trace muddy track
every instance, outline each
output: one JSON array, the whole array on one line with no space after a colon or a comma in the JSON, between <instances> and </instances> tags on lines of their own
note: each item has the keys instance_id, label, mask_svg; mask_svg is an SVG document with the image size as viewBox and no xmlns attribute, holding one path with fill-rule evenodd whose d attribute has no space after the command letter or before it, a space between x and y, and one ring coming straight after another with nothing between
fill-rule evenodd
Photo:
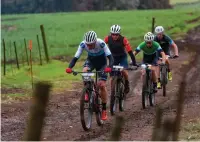
<instances>
[{"instance_id":1,"label":"muddy track","mask_svg":"<svg viewBox=\"0 0 200 142\"><path fill-rule=\"evenodd\" d=\"M104 123L103 127L98 127L94 118L93 125L93 129L89 132L85 132L82 128L80 123L79 112L79 99L80 97L77 91L82 91L80 86L78 90L77 88L74 92L69 92L61 93L56 95L52 95L49 103L47 116L45 120L45 125L43 129L43 133L42 140L106 140L109 138L114 122L114 117L109 116L109 120ZM121 140L150 140L151 136L153 123L155 116L155 107L150 107L146 109L142 109L141 100L141 87L142 83L140 79L139 71L135 71L130 73L131 83L131 92L130 92L126 102L125 111L120 113L125 119L125 124L123 128ZM1 132L2 136L1 140L21 140L25 127L29 108L32 101L25 101L25 102L9 104L2 104L1 123ZM186 42L192 40L187 38L185 43L178 43L179 47L181 47L180 58L172 61L173 75L173 82L170 82L167 87L167 96L165 97L162 96L161 89L156 95L156 104L161 105L165 116L173 117L175 111L176 93L178 89L179 84L183 77L182 74L184 71L183 63L184 65L192 55L184 50L188 47L196 49L200 45L197 41L196 44L190 45L191 44ZM200 100L199 92L200 91L197 86L200 86L200 76L198 73L200 62L199 58L196 63L192 69L188 72L187 79L187 83L193 83L193 87L188 85L187 90L187 94L190 94L190 96L186 95L185 100L186 105L185 108L190 110L192 106L197 109L189 112L189 113L184 109L184 118L188 119L192 116L197 116L196 111L199 110L196 104L198 99ZM195 37L200 37L200 36L192 36Z\"/></svg>"}]
</instances>

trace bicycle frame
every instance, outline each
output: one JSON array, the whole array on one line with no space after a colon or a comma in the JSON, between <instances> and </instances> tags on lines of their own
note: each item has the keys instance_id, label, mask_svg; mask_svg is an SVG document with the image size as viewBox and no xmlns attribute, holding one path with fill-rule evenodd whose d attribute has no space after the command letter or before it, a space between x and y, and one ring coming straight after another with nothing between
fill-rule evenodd
<instances>
[{"instance_id":1,"label":"bicycle frame","mask_svg":"<svg viewBox=\"0 0 200 142\"><path fill-rule=\"evenodd\" d=\"M125 82L124 77L122 73L123 70L136 70L137 68L136 69L129 67L130 68L125 68L122 66L121 66L115 65L117 66L113 66L113 70L111 71L115 74L113 74L113 78L116 78L117 81L122 81L124 85L124 80ZM118 88L117 89L118 91Z\"/></svg>"},{"instance_id":2,"label":"bicycle frame","mask_svg":"<svg viewBox=\"0 0 200 142\"><path fill-rule=\"evenodd\" d=\"M77 72L73 71L73 75L77 75L77 74L81 73L82 77L85 87L83 87L83 89L81 93L80 106L80 113L81 123L84 130L87 131L91 129L92 124L92 120L93 112L95 112L96 120L96 121L99 126L103 125L103 121L101 119L101 113L102 109L101 107L99 93L97 85L98 73L102 71L90 72L92 71L86 72ZM86 120L85 116L85 110L89 111L88 112L88 116ZM93 78L92 78L96 73L95 82ZM86 108L85 106L86 104Z\"/></svg>"},{"instance_id":3,"label":"bicycle frame","mask_svg":"<svg viewBox=\"0 0 200 142\"><path fill-rule=\"evenodd\" d=\"M144 68L146 75L146 81L148 87L149 85L149 81L152 81L152 70L151 69L152 65L148 64L142 64L141 66L143 70ZM150 92L149 91L149 93L150 93Z\"/></svg>"},{"instance_id":4,"label":"bicycle frame","mask_svg":"<svg viewBox=\"0 0 200 142\"><path fill-rule=\"evenodd\" d=\"M153 106L154 105L155 95L152 84L153 80L152 82L152 68L151 70L152 65L146 64L141 64L141 68L145 70L145 74L143 74L143 80L142 95L142 103L143 109L145 109L147 105L147 100L149 100L150 106ZM144 77L145 75L145 79Z\"/></svg>"},{"instance_id":5,"label":"bicycle frame","mask_svg":"<svg viewBox=\"0 0 200 142\"><path fill-rule=\"evenodd\" d=\"M86 72L77 72L73 71L73 75L76 75L81 73L82 75L82 77L84 84L89 91L94 92L96 93L94 94L99 96L101 94L99 94L97 82L98 78L98 73L102 72L103 71L99 71L91 72L92 71ZM95 82L94 79L91 77L95 76ZM89 101L91 97L92 96L89 96ZM98 105L100 104L95 104Z\"/></svg>"}]
</instances>

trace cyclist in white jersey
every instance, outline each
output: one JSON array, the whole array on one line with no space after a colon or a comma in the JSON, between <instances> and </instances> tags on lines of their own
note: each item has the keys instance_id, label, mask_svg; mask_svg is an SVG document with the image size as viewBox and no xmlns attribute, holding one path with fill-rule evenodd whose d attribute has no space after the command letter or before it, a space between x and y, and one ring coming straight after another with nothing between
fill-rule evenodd
<instances>
[{"instance_id":1,"label":"cyclist in white jersey","mask_svg":"<svg viewBox=\"0 0 200 142\"><path fill-rule=\"evenodd\" d=\"M86 61L84 65L83 72L87 72L89 68L91 70L96 69L96 71L104 70L105 73L111 72L111 68L113 64L113 58L109 49L104 41L98 38L97 39L97 35L94 31L90 31L85 34L84 39L80 44L76 53L74 57L66 70L67 73L72 73L72 69L75 65L77 61L80 57L84 50L88 52L88 56ZM102 120L107 120L106 103L107 105L107 92L106 85L107 75L104 73L99 73L99 80L98 84L100 85L100 94L102 101L103 110L102 113ZM107 67L107 61L106 56L109 60L109 64Z\"/></svg>"}]
</instances>

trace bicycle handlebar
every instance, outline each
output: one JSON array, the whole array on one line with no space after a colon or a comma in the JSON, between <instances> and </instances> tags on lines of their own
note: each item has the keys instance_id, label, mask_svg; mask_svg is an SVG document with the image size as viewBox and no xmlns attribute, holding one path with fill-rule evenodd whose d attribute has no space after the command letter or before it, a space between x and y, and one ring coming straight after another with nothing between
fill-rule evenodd
<instances>
[{"instance_id":1,"label":"bicycle handlebar","mask_svg":"<svg viewBox=\"0 0 200 142\"><path fill-rule=\"evenodd\" d=\"M105 72L103 71L90 71L86 72L80 71L82 72L78 71L72 71L73 75L76 76L77 74L86 73L96 73L94 74L99 73Z\"/></svg>"},{"instance_id":2,"label":"bicycle handlebar","mask_svg":"<svg viewBox=\"0 0 200 142\"><path fill-rule=\"evenodd\" d=\"M105 74L105 71L90 71L86 72L80 71L76 71L72 70L73 75L76 76L77 74L86 73L96 73L94 74L99 73L103 73L104 72ZM131 71L139 69L137 68L139 67L133 68L134 67L129 67L127 68L123 68L123 70L130 70ZM113 70L110 72L114 71L113 72L117 70Z\"/></svg>"},{"instance_id":3,"label":"bicycle handlebar","mask_svg":"<svg viewBox=\"0 0 200 142\"><path fill-rule=\"evenodd\" d=\"M123 66L113 66L112 72L120 71L125 70L134 71L132 70L137 70L139 68L137 67L132 66L127 68L125 68L121 67Z\"/></svg>"}]
</instances>

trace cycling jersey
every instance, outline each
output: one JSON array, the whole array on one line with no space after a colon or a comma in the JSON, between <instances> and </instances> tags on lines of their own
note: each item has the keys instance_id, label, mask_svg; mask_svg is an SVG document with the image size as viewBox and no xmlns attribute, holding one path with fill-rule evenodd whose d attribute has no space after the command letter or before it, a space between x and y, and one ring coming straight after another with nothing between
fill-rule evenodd
<instances>
[{"instance_id":1,"label":"cycling jersey","mask_svg":"<svg viewBox=\"0 0 200 142\"><path fill-rule=\"evenodd\" d=\"M107 43L110 50L114 58L114 65L119 65L119 64L124 67L127 68L128 68L128 60L126 51L127 52L128 52L130 56L133 63L135 64L135 58L132 51L131 47L127 39L124 37L120 35L119 36L117 40L113 40L112 36L110 35L104 38L106 39L104 39L105 43Z\"/></svg>"},{"instance_id":2,"label":"cycling jersey","mask_svg":"<svg viewBox=\"0 0 200 142\"><path fill-rule=\"evenodd\" d=\"M130 45L127 39L124 37L120 35L119 36L118 40L114 40L113 41L112 36L108 35L110 36L105 37L104 41L106 42L104 43L107 43L111 52L114 57L117 56L124 56L126 55L126 51L129 52L132 50Z\"/></svg>"},{"instance_id":3,"label":"cycling jersey","mask_svg":"<svg viewBox=\"0 0 200 142\"><path fill-rule=\"evenodd\" d=\"M159 54L163 51L159 44L160 43L158 43L154 41L152 43L152 47L147 47L147 46L146 42L142 42L136 49L135 51L138 53L142 50L143 52L143 61L144 63L155 64L156 66L158 58L157 53L158 52Z\"/></svg>"},{"instance_id":4,"label":"cycling jersey","mask_svg":"<svg viewBox=\"0 0 200 142\"><path fill-rule=\"evenodd\" d=\"M79 46L74 58L72 60L69 65L69 68L73 68L77 61L80 57L84 50L87 51L88 55L87 59L84 65L84 67L88 67L92 69L92 70L95 69L98 71L98 70L102 70L106 67L107 63L106 57L108 57L109 61L109 66L112 66L113 62L113 59L111 53L109 49L104 41L98 38L93 49L89 49L86 44L85 41L82 41ZM102 73L101 75L100 73L100 79L105 80L107 79L107 75Z\"/></svg>"},{"instance_id":5,"label":"cycling jersey","mask_svg":"<svg viewBox=\"0 0 200 142\"><path fill-rule=\"evenodd\" d=\"M170 45L172 45L174 43L172 39L168 36L164 34L162 39L160 39L156 36L155 35L154 41L158 42L165 53L166 55L170 55L170 47L169 49Z\"/></svg>"},{"instance_id":6,"label":"cycling jersey","mask_svg":"<svg viewBox=\"0 0 200 142\"><path fill-rule=\"evenodd\" d=\"M102 40L98 38L96 42L95 47L94 49L88 49L87 44L86 45L84 41L81 42L77 51L75 55L76 58L79 58L81 55L84 49L85 50L88 52L88 56L97 57L101 55L105 54L105 56L111 55L111 53L109 49L103 40Z\"/></svg>"}]
</instances>

